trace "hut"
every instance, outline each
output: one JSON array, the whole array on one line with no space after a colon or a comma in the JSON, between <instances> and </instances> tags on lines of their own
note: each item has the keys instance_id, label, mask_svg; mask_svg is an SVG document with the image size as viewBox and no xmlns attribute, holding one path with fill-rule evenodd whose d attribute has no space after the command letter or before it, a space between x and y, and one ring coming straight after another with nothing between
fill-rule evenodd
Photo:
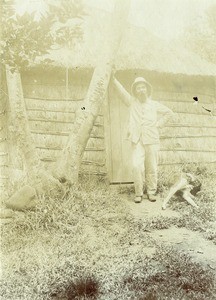
<instances>
[{"instance_id":1,"label":"hut","mask_svg":"<svg viewBox=\"0 0 216 300\"><path fill-rule=\"evenodd\" d=\"M170 107L176 114L176 121L161 130L160 168L164 169L189 163L199 163L212 164L216 163L216 116L211 114L202 107L214 109L216 94L216 85L215 80L216 66L202 59L198 56L174 45L169 45L142 28L129 26L116 58L116 76L129 92L131 83L136 76L144 76L153 86L153 93L152 98ZM52 50L46 58L52 59L52 63L48 65L41 63L21 73L25 100L30 126L40 158L44 163L48 167L55 162L66 142L69 132L72 128L75 115L75 109L82 109L82 102L86 94L97 59L100 50L98 45L105 44L111 42L111 37L101 34L105 29L98 20L98 24L88 22L88 30L83 45L78 45L79 49ZM129 158L131 150L129 142L125 138L125 130L128 119L128 109L110 87L107 94L107 98L96 121L84 154L81 171L85 173L106 176L110 183L127 183L132 182L132 170ZM10 168L17 169L22 168L13 158L9 150L8 161ZM194 105L193 97L197 96L200 100L200 104ZM110 18L106 15L101 14L100 19ZM97 34L93 31L93 27L98 29ZM96 22L91 18L89 22Z\"/></svg>"}]
</instances>

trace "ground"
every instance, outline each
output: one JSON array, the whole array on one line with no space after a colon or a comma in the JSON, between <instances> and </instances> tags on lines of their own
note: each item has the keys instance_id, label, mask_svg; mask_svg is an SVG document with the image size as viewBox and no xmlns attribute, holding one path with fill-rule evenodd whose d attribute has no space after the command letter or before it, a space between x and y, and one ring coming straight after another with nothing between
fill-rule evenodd
<instances>
[{"instance_id":1,"label":"ground","mask_svg":"<svg viewBox=\"0 0 216 300\"><path fill-rule=\"evenodd\" d=\"M175 226L175 218L181 218L181 214L177 212L170 209L162 210L161 208L163 199L159 198L157 202L153 203L149 201L144 201L140 204L136 204L130 199L126 203L130 206L130 211L136 219L144 220L148 219L150 221L154 217L160 217L162 218L167 217L174 220L173 225L167 229L159 230L155 230L150 234L154 239L162 243L167 243L171 245L187 252L189 251L191 256L198 262L202 262L202 264L205 264L211 268L216 270L216 255L215 253L216 249L215 244L210 241L206 240L199 232L195 232L184 227L180 228ZM212 223L212 229L214 229L213 225Z\"/></svg>"},{"instance_id":2,"label":"ground","mask_svg":"<svg viewBox=\"0 0 216 300\"><path fill-rule=\"evenodd\" d=\"M216 263L215 246L216 242L215 221L215 174L200 174L200 178L203 183L203 188L196 201L200 205L200 209L196 210L180 199L174 199L166 211L161 210L162 199L166 192L166 185L160 188L160 199L154 204L145 199L140 205L133 202L134 193L131 187L111 187L102 182L88 181L84 180L78 187L62 199L41 199L36 210L24 212L13 212L11 219L2 217L2 241L1 245L2 257L1 295L3 299L54 299L97 299L101 300L128 299L149 300L158 299L215 299L215 275Z\"/></svg>"}]
</instances>

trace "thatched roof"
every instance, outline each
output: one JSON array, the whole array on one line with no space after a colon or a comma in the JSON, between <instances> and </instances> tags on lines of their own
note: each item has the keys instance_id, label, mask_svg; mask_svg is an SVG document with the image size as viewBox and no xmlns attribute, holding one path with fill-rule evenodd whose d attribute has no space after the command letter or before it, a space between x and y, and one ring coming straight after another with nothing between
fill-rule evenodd
<instances>
[{"instance_id":1,"label":"thatched roof","mask_svg":"<svg viewBox=\"0 0 216 300\"><path fill-rule=\"evenodd\" d=\"M216 65L206 61L197 55L188 51L183 47L165 42L165 41L155 36L143 28L134 26L129 24L125 31L125 34L116 57L115 65L117 70L132 69L142 69L166 73L193 75L216 76ZM76 46L76 49L71 50L67 49L61 49L51 50L48 57L55 61L53 65L71 68L94 68L97 63L98 57L102 50L102 47L105 47L112 42L112 37L109 33L110 14L103 11L98 12L94 10L86 19L84 23L84 39L82 43Z\"/></svg>"}]
</instances>

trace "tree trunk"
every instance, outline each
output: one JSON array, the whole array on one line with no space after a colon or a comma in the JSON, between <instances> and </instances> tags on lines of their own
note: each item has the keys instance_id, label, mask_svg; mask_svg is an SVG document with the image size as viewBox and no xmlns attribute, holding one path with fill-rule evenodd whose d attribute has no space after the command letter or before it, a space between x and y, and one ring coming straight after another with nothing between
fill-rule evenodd
<instances>
[{"instance_id":1,"label":"tree trunk","mask_svg":"<svg viewBox=\"0 0 216 300\"><path fill-rule=\"evenodd\" d=\"M24 100L21 81L20 73L16 71L12 73L9 67L6 65L6 75L8 91L10 112L11 125L9 129L10 133L10 136L13 136L13 140L15 141L19 151L22 155L23 160L25 169L27 176L27 183L36 189L38 194L52 194L52 192L56 193L56 191L62 189L60 182L54 178L44 170L43 166L39 158L37 151L35 147L33 138L31 134Z\"/></svg>"},{"instance_id":2,"label":"tree trunk","mask_svg":"<svg viewBox=\"0 0 216 300\"><path fill-rule=\"evenodd\" d=\"M4 71L1 67L0 74L1 78L0 87L1 88L0 95L0 199L4 193L6 193L8 187L7 185L8 179L7 181L8 175L8 151L7 130L6 132L7 124L7 116L6 111L7 97L5 79L5 69Z\"/></svg>"},{"instance_id":3,"label":"tree trunk","mask_svg":"<svg viewBox=\"0 0 216 300\"><path fill-rule=\"evenodd\" d=\"M53 173L55 177L64 181L68 181L73 184L77 184L82 157L95 121L105 97L110 78L115 55L119 47L122 37L123 31L126 26L127 17L129 9L130 0L117 0L111 22L110 31L109 33L112 37L112 41L107 49L103 49L99 58L98 59L98 63L94 71L88 92L82 105L85 109L78 108L76 112L76 117L74 126L69 136L67 144L55 166Z\"/></svg>"}]
</instances>

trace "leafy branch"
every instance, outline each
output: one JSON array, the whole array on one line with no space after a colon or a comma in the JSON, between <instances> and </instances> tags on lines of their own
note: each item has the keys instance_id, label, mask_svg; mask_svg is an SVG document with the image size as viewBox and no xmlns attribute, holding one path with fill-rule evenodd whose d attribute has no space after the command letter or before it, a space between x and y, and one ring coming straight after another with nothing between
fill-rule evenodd
<instances>
[{"instance_id":1,"label":"leafy branch","mask_svg":"<svg viewBox=\"0 0 216 300\"><path fill-rule=\"evenodd\" d=\"M28 67L33 63L34 63L37 57L47 54L51 47L56 44L61 45L74 45L72 44L81 40L82 34L81 22L82 18L85 14L81 1L69 0L71 1L61 1L60 5L49 5L49 9L45 16L41 15L40 21L35 19L35 13L26 13L21 16L17 14L14 8L14 2L10 0L5 0L2 6L2 24L4 24L0 45L1 48L0 53L2 62L10 66L14 70ZM80 19L80 22L70 22L75 19Z\"/></svg>"}]
</instances>

